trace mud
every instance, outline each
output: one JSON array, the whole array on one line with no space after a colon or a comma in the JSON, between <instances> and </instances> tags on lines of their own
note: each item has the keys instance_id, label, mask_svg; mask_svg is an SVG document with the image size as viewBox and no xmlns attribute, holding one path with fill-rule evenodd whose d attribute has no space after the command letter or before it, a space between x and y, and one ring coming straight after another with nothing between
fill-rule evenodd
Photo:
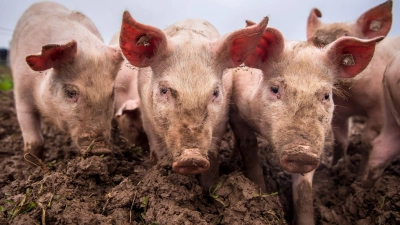
<instances>
[{"instance_id":1,"label":"mud","mask_svg":"<svg viewBox=\"0 0 400 225\"><path fill-rule=\"evenodd\" d=\"M84 158L80 157L70 138L52 127L44 124L42 129L46 143L43 162L30 163L24 160L22 136L16 119L12 91L0 91L0 224L290 224L293 219L291 185L291 176L281 170L274 159L273 153L269 152L266 143L260 139L267 192L263 193L241 174L241 162L229 162L233 142L232 135L228 130L222 145L220 160L221 180L207 192L203 192L196 176L184 176L172 172L168 156L154 166L148 162L149 152L137 146L131 145L119 133L118 129L114 126L112 137L114 156L95 156ZM356 173L360 158L358 152L363 149L359 142L359 134L363 126L362 121L356 121L352 131L352 148L346 160L340 160L336 166L330 168L330 148L328 148L314 177L313 191L315 220L317 224L400 224L400 160L396 160L389 166L373 188L365 191L356 181Z\"/></svg>"}]
</instances>

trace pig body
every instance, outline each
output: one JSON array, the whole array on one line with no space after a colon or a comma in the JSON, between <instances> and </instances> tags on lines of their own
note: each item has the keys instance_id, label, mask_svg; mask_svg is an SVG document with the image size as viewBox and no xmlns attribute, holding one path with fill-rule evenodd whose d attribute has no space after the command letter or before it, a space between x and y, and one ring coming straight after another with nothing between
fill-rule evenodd
<instances>
[{"instance_id":1,"label":"pig body","mask_svg":"<svg viewBox=\"0 0 400 225\"><path fill-rule=\"evenodd\" d=\"M196 174L203 174L200 178L204 190L208 192L210 186L219 178L218 165L218 151L221 137L225 133L228 120L228 106L231 93L231 77L228 72L224 74L224 69L239 66L254 49L267 23L267 18L257 25L236 31L221 38L216 29L209 23L203 20L189 19L174 24L162 31L156 28L136 22L129 14L125 11L121 30L120 47L127 60L133 65L139 67L139 91L144 129L149 139L150 150L155 157L159 158L163 155L168 154L172 156L172 169L177 173L185 175Z\"/></svg>"},{"instance_id":2,"label":"pig body","mask_svg":"<svg viewBox=\"0 0 400 225\"><path fill-rule=\"evenodd\" d=\"M372 151L371 151L367 162L366 169L361 181L365 187L372 187L376 181L381 175L386 167L398 156L400 155L400 86L399 88L400 80L400 54L397 54L388 65L385 71L382 84L383 85L384 101L384 111L385 115L383 119L384 123L383 129L377 138L373 140L372 145Z\"/></svg>"},{"instance_id":3,"label":"pig body","mask_svg":"<svg viewBox=\"0 0 400 225\"><path fill-rule=\"evenodd\" d=\"M367 117L366 126L362 134L362 142L367 150L363 151L359 170L359 174L363 173L369 152L371 141L375 139L378 135L383 126L384 115L383 104L383 94L381 82L386 66L396 53L400 52L400 36L396 37L387 37L377 45L375 54L369 66L365 69L361 75L352 80L342 80L338 83L337 88L342 90L341 95L335 95L334 100L336 107L332 124L335 138L335 142L334 153L332 163L334 165L346 151L349 143L348 136L348 121L351 116L363 116ZM392 21L392 1L387 1L369 10L359 17L357 21L353 23L341 23L323 24L319 19L321 12L317 9L312 10L308 19L307 34L308 39L318 46L324 46L342 36L351 36L365 39L380 36L386 36L391 27Z\"/></svg>"},{"instance_id":4,"label":"pig body","mask_svg":"<svg viewBox=\"0 0 400 225\"><path fill-rule=\"evenodd\" d=\"M265 185L259 160L256 135L266 139L274 151L282 168L292 174L292 183L295 218L294 219L297 224L313 224L312 189L312 180L314 172L319 164L321 154L329 135L334 107L332 96L335 82L338 78L354 77L367 66L373 55L376 40L364 41L353 38L342 38L323 49L314 46L308 42L285 41L278 30L271 28L267 28L255 51L246 61L246 65L254 68L239 68L233 70L233 79L232 98L230 114L230 122L235 138L235 151L239 149L247 176L265 191ZM350 65L346 62L351 58L358 61L355 65Z\"/></svg>"},{"instance_id":5,"label":"pig body","mask_svg":"<svg viewBox=\"0 0 400 225\"><path fill-rule=\"evenodd\" d=\"M118 72L115 83L115 119L118 125L118 128L121 133L127 140L131 144L137 145L148 151L149 147L147 138L142 125L140 106L140 100L138 92L138 76L139 68L133 66L125 59L122 64L120 69ZM119 32L114 35L109 44L119 46L119 40L120 34Z\"/></svg>"},{"instance_id":6,"label":"pig body","mask_svg":"<svg viewBox=\"0 0 400 225\"><path fill-rule=\"evenodd\" d=\"M35 155L41 156L44 142L40 128L42 119L48 120L59 128L68 132L83 154L99 154L110 153L108 146L110 134L114 100L114 83L116 74L123 59L120 51L116 48L107 47L103 42L99 33L91 21L81 13L72 11L56 3L47 2L35 3L26 10L17 23L11 44L10 61L15 86L14 90L17 115L24 141L24 150Z\"/></svg>"}]
</instances>

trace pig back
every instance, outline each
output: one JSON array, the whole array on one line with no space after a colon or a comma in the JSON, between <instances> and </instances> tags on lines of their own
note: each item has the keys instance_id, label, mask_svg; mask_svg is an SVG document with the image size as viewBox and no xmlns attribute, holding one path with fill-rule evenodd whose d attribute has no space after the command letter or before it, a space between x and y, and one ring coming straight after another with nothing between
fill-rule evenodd
<instances>
[{"instance_id":1,"label":"pig back","mask_svg":"<svg viewBox=\"0 0 400 225\"><path fill-rule=\"evenodd\" d=\"M210 23L208 21L197 19L185 19L185 20L177 22L166 28L164 31L166 35L172 37L182 35L187 31L191 31L210 40L216 39L216 38L220 37L219 33L215 27Z\"/></svg>"}]
</instances>

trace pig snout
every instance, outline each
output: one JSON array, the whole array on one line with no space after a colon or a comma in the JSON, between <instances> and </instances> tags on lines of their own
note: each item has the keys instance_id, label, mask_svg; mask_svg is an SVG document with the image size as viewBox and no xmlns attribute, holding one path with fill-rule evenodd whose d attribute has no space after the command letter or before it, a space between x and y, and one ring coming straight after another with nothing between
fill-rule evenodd
<instances>
[{"instance_id":1,"label":"pig snout","mask_svg":"<svg viewBox=\"0 0 400 225\"><path fill-rule=\"evenodd\" d=\"M300 145L298 145L298 146L291 150L284 153L283 154L280 158L280 164L282 168L286 171L290 173L306 173L310 172L315 169L316 169L319 164L319 156L315 153L312 151L310 146Z\"/></svg>"},{"instance_id":2,"label":"pig snout","mask_svg":"<svg viewBox=\"0 0 400 225\"><path fill-rule=\"evenodd\" d=\"M172 166L173 171L179 174L186 175L190 175L199 174L203 173L209 169L210 165L210 163L206 156L202 155L199 150L200 149L184 149L181 154L174 162Z\"/></svg>"},{"instance_id":3,"label":"pig snout","mask_svg":"<svg viewBox=\"0 0 400 225\"><path fill-rule=\"evenodd\" d=\"M88 135L83 134L76 138L76 142L79 148L82 155L94 155L111 154L112 152L109 145L109 135L96 135L98 136Z\"/></svg>"}]
</instances>

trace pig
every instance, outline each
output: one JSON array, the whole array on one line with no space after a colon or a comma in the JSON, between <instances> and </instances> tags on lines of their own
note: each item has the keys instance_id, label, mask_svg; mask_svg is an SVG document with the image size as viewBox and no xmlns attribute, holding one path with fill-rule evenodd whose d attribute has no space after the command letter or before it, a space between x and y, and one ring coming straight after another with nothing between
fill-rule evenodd
<instances>
[{"instance_id":1,"label":"pig","mask_svg":"<svg viewBox=\"0 0 400 225\"><path fill-rule=\"evenodd\" d=\"M252 55L249 56L245 63L249 67L244 67L232 70L233 75L232 96L229 122L235 137L234 150L240 152L246 176L265 191L265 183L261 166L256 136L266 139L277 157L280 165L285 171L292 174L292 187L294 207L294 220L296 224L314 224L312 189L312 180L315 169L318 167L322 153L329 135L334 108L332 94L337 91L334 86L337 79L344 78L352 78L359 74L368 64L373 56L376 42L380 41L383 37L367 40L363 40L352 37L343 37L338 39L324 48L315 47L311 42L291 41L285 41L281 33L276 29L268 27ZM253 22L247 21L249 26Z\"/></svg>"},{"instance_id":2,"label":"pig","mask_svg":"<svg viewBox=\"0 0 400 225\"><path fill-rule=\"evenodd\" d=\"M383 85L384 103L384 125L379 136L372 141L372 150L367 161L366 170L361 180L363 186L368 188L373 187L376 181L381 175L386 167L398 156L400 155L400 86L399 88L400 80L400 52L392 60L388 65L384 73L382 85Z\"/></svg>"},{"instance_id":3,"label":"pig","mask_svg":"<svg viewBox=\"0 0 400 225\"><path fill-rule=\"evenodd\" d=\"M147 137L144 131L141 119L140 104L140 100L138 92L138 72L139 68L132 66L125 58L115 80L115 117L115 119L122 136L126 138L129 143L140 146L144 151L148 151L149 149ZM120 35L118 31L112 38L109 45L119 47L119 39Z\"/></svg>"},{"instance_id":4,"label":"pig","mask_svg":"<svg viewBox=\"0 0 400 225\"><path fill-rule=\"evenodd\" d=\"M10 61L14 83L15 102L17 117L22 133L24 144L24 152L40 157L43 153L44 140L41 131L41 120L48 121L69 134L82 155L112 154L109 145L109 141L113 114L115 77L123 60L120 49L108 47L103 41L96 27L86 16L79 12L71 11L59 4L50 2L41 2L34 4L27 9L18 21L11 43Z\"/></svg>"},{"instance_id":5,"label":"pig","mask_svg":"<svg viewBox=\"0 0 400 225\"><path fill-rule=\"evenodd\" d=\"M386 66L396 53L400 51L400 36L394 37L387 37L377 45L375 54L369 66L364 70L363 74L352 80L341 79L337 84L337 88L341 89L341 95L334 94L334 101L336 105L334 116L332 124L335 139L335 143L332 164L335 165L340 158L344 155L347 150L349 144L348 133L348 127L349 118L355 116L362 116L366 117L366 125L362 135L363 148L365 151L361 152L361 160L358 175L361 175L365 169L365 165L371 148L370 143L376 138L383 126L383 93L381 84L384 71ZM319 19L322 15L318 9L313 9L309 16L307 26L307 38L318 46L323 46L328 44L338 38L344 36L351 36L364 39L387 35L391 27L392 21L392 1L388 1L369 10L360 16L356 22L350 23L341 23L323 24Z\"/></svg>"},{"instance_id":6,"label":"pig","mask_svg":"<svg viewBox=\"0 0 400 225\"><path fill-rule=\"evenodd\" d=\"M226 130L228 119L228 107L231 90L231 77L225 73L225 69L239 66L254 50L268 22L268 18L264 18L259 24L247 28L243 28L221 37L216 29L209 22L198 19L189 19L177 22L162 31L155 27L139 23L132 18L128 11L124 11L120 35L120 45L122 53L131 64L140 68L138 78L138 88L141 104L143 126L149 140L150 152L158 159L167 154L172 157L172 170L178 174L187 175L200 174L200 182L206 193L219 178L218 151L221 139Z\"/></svg>"}]
</instances>

